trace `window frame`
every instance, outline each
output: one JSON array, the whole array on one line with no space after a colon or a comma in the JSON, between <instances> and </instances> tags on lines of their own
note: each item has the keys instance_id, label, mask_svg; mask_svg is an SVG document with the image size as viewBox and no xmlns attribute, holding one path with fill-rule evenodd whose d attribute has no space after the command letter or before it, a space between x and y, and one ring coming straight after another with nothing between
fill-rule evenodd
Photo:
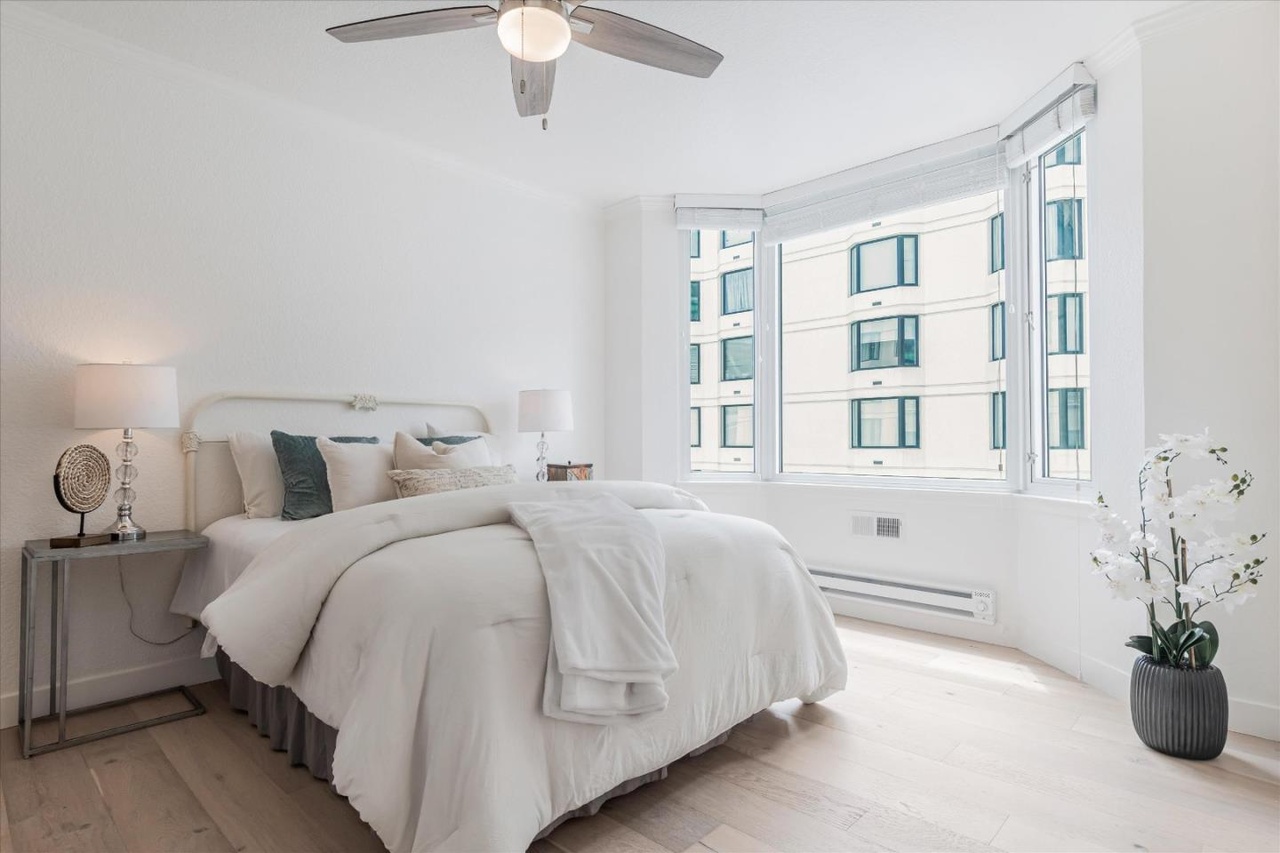
<instances>
[{"instance_id":1,"label":"window frame","mask_svg":"<svg viewBox=\"0 0 1280 853\"><path fill-rule=\"evenodd\" d=\"M859 450L879 450L920 449L921 398L917 395L862 397L850 398L850 449ZM861 410L863 402L897 401L898 443L891 445L862 445ZM905 414L907 401L914 401L915 444L906 444L906 419Z\"/></svg>"},{"instance_id":2,"label":"window frame","mask_svg":"<svg viewBox=\"0 0 1280 853\"><path fill-rule=\"evenodd\" d=\"M720 316L731 316L735 314L748 313L755 310L756 300L755 288L757 284L754 266L749 266L724 272L719 275L720 282L721 308ZM752 295L752 303L749 307L732 311L727 310L728 306L727 291L727 281L729 276L737 273L751 271L752 287L749 291Z\"/></svg>"},{"instance_id":3,"label":"window frame","mask_svg":"<svg viewBox=\"0 0 1280 853\"><path fill-rule=\"evenodd\" d=\"M1060 159L1056 158L1045 167L1054 168L1060 166L1074 166L1082 164L1080 139L1081 135L1077 133L1067 138L1059 145L1050 149L1049 153L1056 155L1060 152L1066 152L1067 156Z\"/></svg>"},{"instance_id":4,"label":"window frame","mask_svg":"<svg viewBox=\"0 0 1280 853\"><path fill-rule=\"evenodd\" d=\"M1005 215L1003 211L989 218L988 223L988 275L1003 271L1006 267L1005 234ZM998 232L999 265L996 265L996 258L997 234ZM998 231L997 233L997 220L999 221Z\"/></svg>"},{"instance_id":5,"label":"window frame","mask_svg":"<svg viewBox=\"0 0 1280 853\"><path fill-rule=\"evenodd\" d=\"M920 322L920 315L908 314L856 320L849 324L850 334L850 365L849 372L857 372L884 369L913 368L921 367ZM866 323L882 322L886 320L896 320L898 351L898 359L897 364L861 366L861 326ZM914 345L913 361L907 364L904 359L905 325L908 320L913 321L914 329L913 341Z\"/></svg>"},{"instance_id":6,"label":"window frame","mask_svg":"<svg viewBox=\"0 0 1280 853\"><path fill-rule=\"evenodd\" d=\"M1074 220L1072 251L1076 254L1066 255L1060 254L1050 255L1046 253L1045 260L1049 262L1066 261L1077 261L1085 259L1084 208L1084 199L1079 197L1045 200L1042 205L1045 228L1044 234L1048 234L1049 207L1060 210L1065 206L1070 206L1073 211L1072 216ZM1061 235L1062 231L1060 213L1054 224L1058 231L1058 238L1056 242L1060 253L1062 244Z\"/></svg>"},{"instance_id":7,"label":"window frame","mask_svg":"<svg viewBox=\"0 0 1280 853\"><path fill-rule=\"evenodd\" d=\"M990 417L991 450L1002 451L1007 450L1008 438L1007 391L1003 390L991 392ZM997 421L1000 426L997 431Z\"/></svg>"},{"instance_id":8,"label":"window frame","mask_svg":"<svg viewBox=\"0 0 1280 853\"><path fill-rule=\"evenodd\" d=\"M689 343L689 358L690 367L689 372L689 385L701 385L701 370L702 364L701 353L702 343Z\"/></svg>"},{"instance_id":9,"label":"window frame","mask_svg":"<svg viewBox=\"0 0 1280 853\"><path fill-rule=\"evenodd\" d=\"M701 280L690 279L689 310L689 314L690 322L701 322Z\"/></svg>"},{"instance_id":10,"label":"window frame","mask_svg":"<svg viewBox=\"0 0 1280 853\"><path fill-rule=\"evenodd\" d=\"M756 449L755 408L754 403L743 403L741 404L723 404L719 406L720 412L720 449ZM752 427L751 444L728 444L726 428L728 420L727 415L727 409L740 409L747 408L752 410L748 422Z\"/></svg>"},{"instance_id":11,"label":"window frame","mask_svg":"<svg viewBox=\"0 0 1280 853\"><path fill-rule=\"evenodd\" d=\"M910 233L889 235L852 245L848 251L849 265L849 296L892 289L900 287L919 287L919 235ZM865 288L861 286L861 255L863 247L891 240L896 241L896 251L897 283L879 287ZM913 270L912 281L906 281L906 260L905 246L907 239L913 242L912 264Z\"/></svg>"},{"instance_id":12,"label":"window frame","mask_svg":"<svg viewBox=\"0 0 1280 853\"><path fill-rule=\"evenodd\" d=\"M689 442L688 448L702 448L702 406L690 406L690 423L691 427L696 424L697 438L696 442Z\"/></svg>"},{"instance_id":13,"label":"window frame","mask_svg":"<svg viewBox=\"0 0 1280 853\"><path fill-rule=\"evenodd\" d=\"M989 312L989 362L997 362L1006 360L1008 353L1008 307L1005 299L991 305ZM996 328L998 324L1000 333L998 340L999 345L997 354L997 341Z\"/></svg>"},{"instance_id":14,"label":"window frame","mask_svg":"<svg viewBox=\"0 0 1280 853\"><path fill-rule=\"evenodd\" d=\"M1085 294L1080 292L1063 292L1046 295L1045 326L1046 336L1049 330L1048 322L1050 313L1047 309L1047 300L1055 300L1059 303L1057 311L1057 332L1058 349L1051 349L1046 339L1045 350L1046 356L1061 355L1085 355L1085 326L1084 322ZM1068 301L1074 301L1077 305L1075 313L1075 336L1077 343L1077 349L1071 349L1066 346L1069 325L1065 306Z\"/></svg>"},{"instance_id":15,"label":"window frame","mask_svg":"<svg viewBox=\"0 0 1280 853\"><path fill-rule=\"evenodd\" d=\"M1047 394L1058 395L1058 432L1060 442L1064 442L1069 434L1069 410L1068 399L1070 395L1078 398L1079 424L1079 443L1075 445L1065 443L1053 444L1051 438L1052 432L1046 431L1046 445L1049 450L1059 450L1076 451L1089 449L1086 439L1087 425L1087 415L1086 408L1087 396L1085 387L1071 387L1049 388Z\"/></svg>"},{"instance_id":16,"label":"window frame","mask_svg":"<svg viewBox=\"0 0 1280 853\"><path fill-rule=\"evenodd\" d=\"M741 335L720 339L720 382L754 381L756 372L755 343L755 335L753 334ZM750 357L748 361L750 375L730 378L726 374L729 363L727 356L727 345L732 342L744 341L749 341L751 349Z\"/></svg>"}]
</instances>

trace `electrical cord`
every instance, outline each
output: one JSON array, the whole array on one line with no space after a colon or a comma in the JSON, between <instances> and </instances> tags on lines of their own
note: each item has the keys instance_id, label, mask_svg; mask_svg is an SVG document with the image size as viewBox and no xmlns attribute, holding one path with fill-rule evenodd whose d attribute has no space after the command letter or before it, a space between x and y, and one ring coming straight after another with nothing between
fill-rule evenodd
<instances>
[{"instance_id":1,"label":"electrical cord","mask_svg":"<svg viewBox=\"0 0 1280 853\"><path fill-rule=\"evenodd\" d=\"M117 555L116 562L120 591L128 609L129 616L128 623L129 632L137 639L152 646L169 646L183 639L195 631L196 626L194 625L172 639L164 641L155 641L142 636L134 628L134 610L127 593L123 576L122 558Z\"/></svg>"}]
</instances>

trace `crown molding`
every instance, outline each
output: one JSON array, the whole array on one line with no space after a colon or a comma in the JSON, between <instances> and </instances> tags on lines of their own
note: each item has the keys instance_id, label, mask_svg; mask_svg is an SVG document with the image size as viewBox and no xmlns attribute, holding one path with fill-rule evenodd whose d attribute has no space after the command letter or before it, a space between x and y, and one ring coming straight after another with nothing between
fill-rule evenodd
<instances>
[{"instance_id":1,"label":"crown molding","mask_svg":"<svg viewBox=\"0 0 1280 853\"><path fill-rule=\"evenodd\" d=\"M671 195L651 195L630 197L605 206L602 211L606 220L615 220L630 213L641 213L655 211L674 211L675 205L675 197Z\"/></svg>"},{"instance_id":2,"label":"crown molding","mask_svg":"<svg viewBox=\"0 0 1280 853\"><path fill-rule=\"evenodd\" d=\"M1095 77L1107 74L1139 51L1143 46L1164 35L1198 25L1207 19L1264 5L1267 0L1219 0L1215 2L1189 0L1183 4L1142 19L1127 27L1109 42L1085 59L1084 64Z\"/></svg>"},{"instance_id":3,"label":"crown molding","mask_svg":"<svg viewBox=\"0 0 1280 853\"><path fill-rule=\"evenodd\" d=\"M0 27L50 42L151 75L215 90L225 96L286 111L315 120L339 125L358 134L392 146L444 172L500 187L524 196L548 202L576 212L598 214L598 206L576 197L548 190L487 170L439 149L424 145L406 136L385 131L322 108L309 105L160 54L54 16L18 0L3 0L0 4Z\"/></svg>"}]
</instances>

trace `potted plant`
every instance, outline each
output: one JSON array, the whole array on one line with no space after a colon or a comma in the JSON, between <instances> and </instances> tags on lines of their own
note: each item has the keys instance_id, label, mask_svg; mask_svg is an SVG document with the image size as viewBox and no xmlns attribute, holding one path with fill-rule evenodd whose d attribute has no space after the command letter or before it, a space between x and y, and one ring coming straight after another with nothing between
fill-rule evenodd
<instances>
[{"instance_id":1,"label":"potted plant","mask_svg":"<svg viewBox=\"0 0 1280 853\"><path fill-rule=\"evenodd\" d=\"M1228 719L1227 690L1221 671L1211 665L1219 646L1219 632L1211 622L1196 619L1198 612L1210 604L1222 603L1229 612L1255 594L1265 559L1254 553L1266 534L1222 534L1254 479L1247 470L1175 493L1170 469L1178 459L1208 459L1227 466L1226 448L1214 445L1207 431L1199 435L1160 435L1158 448L1149 449L1138 477L1141 517L1136 527L1112 511L1100 494L1095 519L1102 528L1101 546L1091 553L1095 574L1103 576L1115 597L1142 601L1147 609L1148 634L1132 636L1126 644L1142 653L1134 662L1130 692L1131 715L1137 735L1149 748L1178 757L1205 760L1219 756L1226 743Z\"/></svg>"}]
</instances>

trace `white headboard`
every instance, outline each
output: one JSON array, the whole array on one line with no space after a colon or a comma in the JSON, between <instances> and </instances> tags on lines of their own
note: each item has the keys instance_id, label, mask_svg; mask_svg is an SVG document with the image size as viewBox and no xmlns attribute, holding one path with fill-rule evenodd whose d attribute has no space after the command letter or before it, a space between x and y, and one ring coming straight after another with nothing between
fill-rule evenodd
<instances>
[{"instance_id":1,"label":"white headboard","mask_svg":"<svg viewBox=\"0 0 1280 853\"><path fill-rule=\"evenodd\" d=\"M230 454L227 434L237 431L268 432L275 429L302 434L329 435L373 435L388 441L397 430L420 436L469 431L491 432L486 414L472 404L395 398L382 400L371 394L338 395L240 392L213 395L198 402L189 414L181 439L185 463L185 526L196 532L214 520L243 512L243 498L239 478Z\"/></svg>"}]
</instances>

